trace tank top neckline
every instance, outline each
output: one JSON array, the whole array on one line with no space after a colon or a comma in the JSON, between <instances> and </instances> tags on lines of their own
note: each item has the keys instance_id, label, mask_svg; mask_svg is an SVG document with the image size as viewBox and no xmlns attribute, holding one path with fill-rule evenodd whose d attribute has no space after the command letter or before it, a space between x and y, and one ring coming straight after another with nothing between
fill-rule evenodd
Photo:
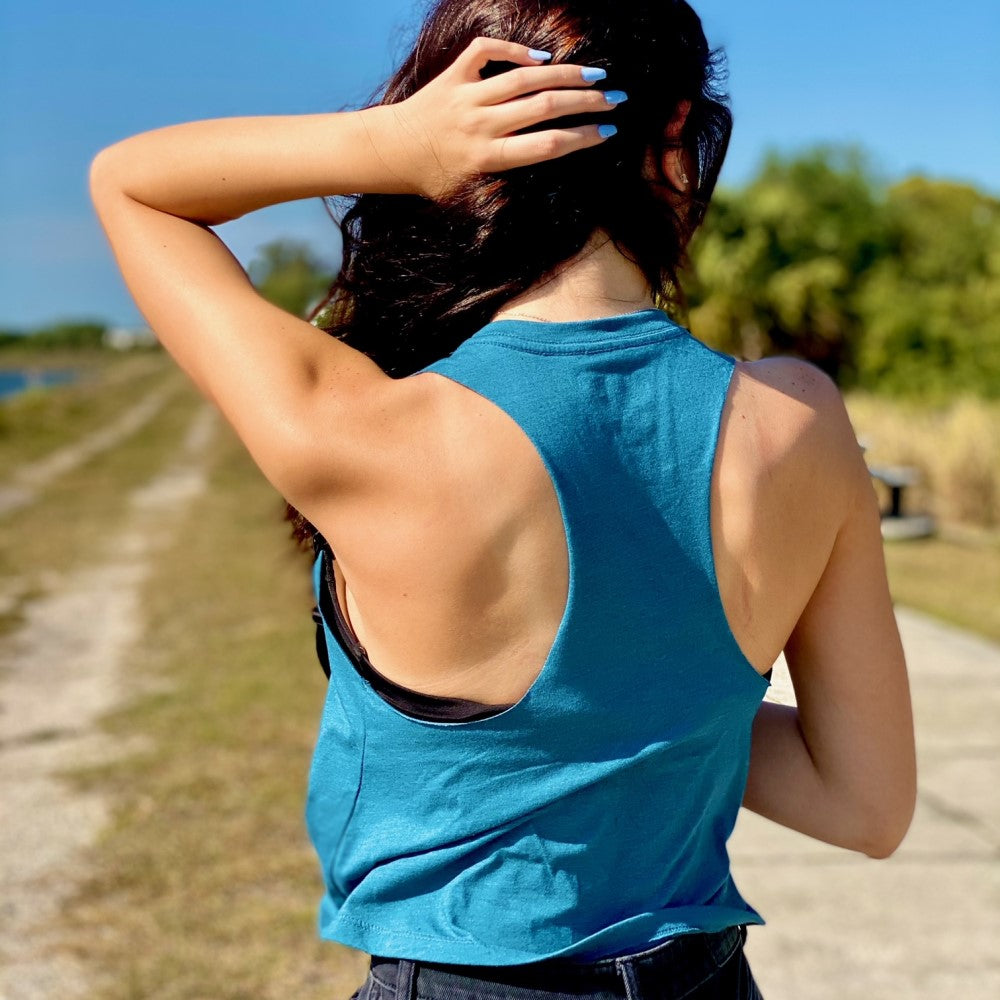
<instances>
[{"instance_id":1,"label":"tank top neckline","mask_svg":"<svg viewBox=\"0 0 1000 1000\"><path fill-rule=\"evenodd\" d=\"M628 313L580 320L550 321L511 317L502 317L488 322L473 335L474 339L498 339L518 342L530 348L559 353L565 350L603 348L640 344L673 337L687 332L659 308L649 308Z\"/></svg>"}]
</instances>

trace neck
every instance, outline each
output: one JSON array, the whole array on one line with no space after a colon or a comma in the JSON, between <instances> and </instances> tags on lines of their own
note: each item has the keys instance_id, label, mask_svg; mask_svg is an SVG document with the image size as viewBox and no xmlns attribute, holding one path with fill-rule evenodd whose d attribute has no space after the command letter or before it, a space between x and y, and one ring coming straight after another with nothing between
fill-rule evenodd
<instances>
[{"instance_id":1,"label":"neck","mask_svg":"<svg viewBox=\"0 0 1000 1000\"><path fill-rule=\"evenodd\" d=\"M567 322L599 318L652 308L655 304L651 290L640 270L621 254L605 232L597 229L579 254L564 263L525 292L509 301L494 315L494 319L517 315L557 322Z\"/></svg>"}]
</instances>

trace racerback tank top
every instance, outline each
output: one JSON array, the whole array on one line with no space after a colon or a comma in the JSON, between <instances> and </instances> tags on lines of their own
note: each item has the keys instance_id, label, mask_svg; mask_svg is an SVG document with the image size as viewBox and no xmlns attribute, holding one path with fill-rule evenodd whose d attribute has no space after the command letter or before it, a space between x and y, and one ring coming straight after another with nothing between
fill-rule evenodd
<instances>
[{"instance_id":1,"label":"racerback tank top","mask_svg":"<svg viewBox=\"0 0 1000 1000\"><path fill-rule=\"evenodd\" d=\"M727 623L715 574L710 531L710 486L720 420L735 360L706 346L656 308L630 314L568 323L499 319L479 329L449 356L426 367L473 390L506 412L529 437L551 477L563 519L569 562L568 596L562 620L539 676L516 704L469 721L435 721L403 711L364 676L321 615L330 678L310 774L306 819L326 884L319 915L320 935L372 954L456 964L512 965L561 956L586 961L631 952L669 936L764 922L733 884L726 845L741 803L748 769L751 725L769 682L745 659ZM314 589L322 607L330 553L320 552L314 566Z\"/></svg>"}]
</instances>

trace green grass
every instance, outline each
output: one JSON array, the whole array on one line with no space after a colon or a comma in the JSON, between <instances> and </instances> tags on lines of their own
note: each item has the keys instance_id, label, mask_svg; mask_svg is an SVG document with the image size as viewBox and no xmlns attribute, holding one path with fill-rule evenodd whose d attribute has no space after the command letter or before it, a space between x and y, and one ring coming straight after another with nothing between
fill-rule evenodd
<instances>
[{"instance_id":1,"label":"green grass","mask_svg":"<svg viewBox=\"0 0 1000 1000\"><path fill-rule=\"evenodd\" d=\"M37 458L109 422L122 411L135 403L166 377L174 378L176 374L169 359L159 352L144 352L139 354L87 351L48 353L10 350L0 354L0 368L71 368L77 371L78 379L73 383L45 389L34 389L0 400L0 470L7 470Z\"/></svg>"},{"instance_id":2,"label":"green grass","mask_svg":"<svg viewBox=\"0 0 1000 1000\"><path fill-rule=\"evenodd\" d=\"M1000 533L945 528L941 536L926 539L888 542L884 547L891 592L894 600L1000 642Z\"/></svg>"}]
</instances>

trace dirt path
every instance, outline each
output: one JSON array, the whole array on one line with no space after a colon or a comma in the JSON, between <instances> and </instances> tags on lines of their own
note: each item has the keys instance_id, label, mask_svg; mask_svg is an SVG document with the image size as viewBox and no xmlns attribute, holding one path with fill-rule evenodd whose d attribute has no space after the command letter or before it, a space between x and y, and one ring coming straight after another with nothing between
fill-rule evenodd
<instances>
[{"instance_id":1,"label":"dirt path","mask_svg":"<svg viewBox=\"0 0 1000 1000\"><path fill-rule=\"evenodd\" d=\"M141 591L157 549L168 544L181 514L205 489L207 452L216 426L215 412L206 406L198 411L173 462L130 496L127 518L102 558L67 576L59 590L26 606L24 626L0 642L0 770L3 819L0 823L0 1000L71 1000L89 995L82 971L71 958L52 949L61 902L73 891L78 853L93 841L108 816L101 796L76 792L57 776L65 769L113 758L129 748L96 730L95 722L135 689L125 687L128 650L142 638ZM112 425L36 464L20 483L37 490L54 477L121 440L158 414L167 397L161 392L148 397Z\"/></svg>"},{"instance_id":2,"label":"dirt path","mask_svg":"<svg viewBox=\"0 0 1000 1000\"><path fill-rule=\"evenodd\" d=\"M81 466L102 452L109 450L140 430L156 417L179 386L175 384L162 386L125 411L114 421L51 453L43 458L19 467L8 480L0 485L0 517L30 504L39 492L63 475Z\"/></svg>"}]
</instances>

